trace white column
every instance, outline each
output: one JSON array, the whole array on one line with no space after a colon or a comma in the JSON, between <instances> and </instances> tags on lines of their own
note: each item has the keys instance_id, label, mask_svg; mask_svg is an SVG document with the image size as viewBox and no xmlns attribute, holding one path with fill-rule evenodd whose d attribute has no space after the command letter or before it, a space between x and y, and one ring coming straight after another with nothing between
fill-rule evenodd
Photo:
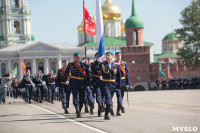
<instances>
[{"instance_id":1,"label":"white column","mask_svg":"<svg viewBox=\"0 0 200 133\"><path fill-rule=\"evenodd\" d=\"M24 21L24 34L27 34L26 29L27 29L26 26L26 18Z\"/></svg>"},{"instance_id":2,"label":"white column","mask_svg":"<svg viewBox=\"0 0 200 133\"><path fill-rule=\"evenodd\" d=\"M11 74L12 73L12 69L11 60L8 60L8 73Z\"/></svg>"},{"instance_id":3,"label":"white column","mask_svg":"<svg viewBox=\"0 0 200 133\"><path fill-rule=\"evenodd\" d=\"M9 21L8 19L6 25L7 23L7 34L10 34L9 29Z\"/></svg>"},{"instance_id":4,"label":"white column","mask_svg":"<svg viewBox=\"0 0 200 133\"><path fill-rule=\"evenodd\" d=\"M31 59L32 61L32 75L36 74L36 59Z\"/></svg>"},{"instance_id":5,"label":"white column","mask_svg":"<svg viewBox=\"0 0 200 133\"><path fill-rule=\"evenodd\" d=\"M19 69L20 79L24 78L23 77L23 73L22 62L24 60L20 59L19 62L20 60Z\"/></svg>"},{"instance_id":6,"label":"white column","mask_svg":"<svg viewBox=\"0 0 200 133\"><path fill-rule=\"evenodd\" d=\"M44 74L48 74L49 70L49 61L48 63L49 59L45 58L45 65L44 70Z\"/></svg>"},{"instance_id":7,"label":"white column","mask_svg":"<svg viewBox=\"0 0 200 133\"><path fill-rule=\"evenodd\" d=\"M61 69L62 65L61 67L61 58L57 58L57 69Z\"/></svg>"},{"instance_id":8,"label":"white column","mask_svg":"<svg viewBox=\"0 0 200 133\"><path fill-rule=\"evenodd\" d=\"M5 25L5 20L3 20L2 23L3 33L1 34L5 35L6 33L5 29L6 23Z\"/></svg>"}]
</instances>

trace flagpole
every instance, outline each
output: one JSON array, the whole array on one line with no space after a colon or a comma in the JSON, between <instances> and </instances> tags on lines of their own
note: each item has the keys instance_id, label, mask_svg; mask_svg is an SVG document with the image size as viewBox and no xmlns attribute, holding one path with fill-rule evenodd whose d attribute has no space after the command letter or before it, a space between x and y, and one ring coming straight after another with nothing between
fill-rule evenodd
<instances>
[{"instance_id":1,"label":"flagpole","mask_svg":"<svg viewBox=\"0 0 200 133\"><path fill-rule=\"evenodd\" d=\"M84 0L83 1L83 17L84 25L83 30L84 28L84 33L85 47L85 58L87 58L87 47L86 38L85 25L85 12L84 8L85 4Z\"/></svg>"}]
</instances>

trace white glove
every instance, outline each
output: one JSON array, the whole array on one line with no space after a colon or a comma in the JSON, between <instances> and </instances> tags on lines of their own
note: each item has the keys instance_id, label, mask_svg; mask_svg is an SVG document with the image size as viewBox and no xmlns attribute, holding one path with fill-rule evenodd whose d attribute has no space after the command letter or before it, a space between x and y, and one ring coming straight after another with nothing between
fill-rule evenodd
<instances>
[{"instance_id":1,"label":"white glove","mask_svg":"<svg viewBox=\"0 0 200 133\"><path fill-rule=\"evenodd\" d=\"M104 77L100 76L100 80L103 80L103 78Z\"/></svg>"},{"instance_id":2,"label":"white glove","mask_svg":"<svg viewBox=\"0 0 200 133\"><path fill-rule=\"evenodd\" d=\"M69 85L69 81L66 81L66 85Z\"/></svg>"}]
</instances>

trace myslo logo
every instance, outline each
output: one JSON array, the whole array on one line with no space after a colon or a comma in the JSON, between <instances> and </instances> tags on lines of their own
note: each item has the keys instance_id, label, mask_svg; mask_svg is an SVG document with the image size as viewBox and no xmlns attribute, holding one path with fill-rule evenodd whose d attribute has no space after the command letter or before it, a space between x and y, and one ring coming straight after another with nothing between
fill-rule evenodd
<instances>
[{"instance_id":1,"label":"myslo logo","mask_svg":"<svg viewBox=\"0 0 200 133\"><path fill-rule=\"evenodd\" d=\"M198 130L198 128L196 127L173 127L173 133L174 131L181 132L197 132Z\"/></svg>"}]
</instances>

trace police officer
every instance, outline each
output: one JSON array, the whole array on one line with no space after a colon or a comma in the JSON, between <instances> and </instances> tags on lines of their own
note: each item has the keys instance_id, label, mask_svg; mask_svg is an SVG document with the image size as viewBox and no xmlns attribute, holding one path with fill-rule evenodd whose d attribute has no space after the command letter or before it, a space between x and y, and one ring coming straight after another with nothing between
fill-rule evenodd
<instances>
[{"instance_id":1,"label":"police officer","mask_svg":"<svg viewBox=\"0 0 200 133\"><path fill-rule=\"evenodd\" d=\"M121 81L121 75L120 77L121 71L120 73L119 65L118 65L112 61L113 57L113 53L111 52L107 52L106 55L106 61L103 61L101 64L100 69L102 77L101 87L102 87L105 96L106 106L104 119L107 120L111 119L108 117L109 111L113 117L114 116L113 105L112 98L114 94L115 91L116 93L116 90L120 89L121 84L120 79Z\"/></svg>"},{"instance_id":2,"label":"police officer","mask_svg":"<svg viewBox=\"0 0 200 133\"><path fill-rule=\"evenodd\" d=\"M37 74L34 78L33 80L36 85L37 91L36 90L37 95L36 93L37 99L37 101L41 103L42 103L43 98L44 94L44 90L43 83L44 77L42 76L42 72L40 69L37 73Z\"/></svg>"},{"instance_id":3,"label":"police officer","mask_svg":"<svg viewBox=\"0 0 200 133\"><path fill-rule=\"evenodd\" d=\"M46 76L46 78L48 90L49 94L48 92L49 99L49 103L50 101L53 105L54 102L53 102L55 95L55 87L56 77L54 76L54 72L55 71L51 70L49 75Z\"/></svg>"},{"instance_id":4,"label":"police officer","mask_svg":"<svg viewBox=\"0 0 200 133\"><path fill-rule=\"evenodd\" d=\"M25 88L26 89L25 100L27 102L30 104L31 104L31 100L33 85L33 77L30 73L30 70L28 70L26 75L23 76L23 81L22 81Z\"/></svg>"},{"instance_id":5,"label":"police officer","mask_svg":"<svg viewBox=\"0 0 200 133\"><path fill-rule=\"evenodd\" d=\"M62 108L64 109L65 113L66 114L70 113L68 112L70 97L71 91L69 87L68 86L69 83L68 76L69 73L67 69L68 65L68 59L64 59L63 61L62 59L62 66L63 66L62 68L58 70L57 77L57 82L59 87L59 91L61 94L60 93L62 100Z\"/></svg>"},{"instance_id":6,"label":"police officer","mask_svg":"<svg viewBox=\"0 0 200 133\"><path fill-rule=\"evenodd\" d=\"M18 94L19 83L17 79L17 78L14 78L13 82L12 80L12 84L14 97L16 100L18 96Z\"/></svg>"},{"instance_id":7,"label":"police officer","mask_svg":"<svg viewBox=\"0 0 200 133\"><path fill-rule=\"evenodd\" d=\"M81 59L80 52L76 52L75 54L74 52L74 61L69 64L68 69L69 69L69 73L71 73L71 77L69 82L69 86L72 91L73 97L73 103L75 107L76 111L77 118L83 117L81 115L81 110L83 106L84 98L84 94L86 86L86 79L87 75L85 71L86 67L86 64L82 62L81 63Z\"/></svg>"},{"instance_id":8,"label":"police officer","mask_svg":"<svg viewBox=\"0 0 200 133\"><path fill-rule=\"evenodd\" d=\"M128 70L127 63L121 60L122 58L121 52L116 52L115 55L116 60L115 63L117 63L119 65L121 76L121 84L120 88L116 91L117 99L117 116L118 116L122 115L120 114L120 110L123 112L121 113L125 113L124 106L123 108L122 102L124 95L124 91L128 89L130 85Z\"/></svg>"},{"instance_id":9,"label":"police officer","mask_svg":"<svg viewBox=\"0 0 200 133\"><path fill-rule=\"evenodd\" d=\"M98 52L95 54L96 61L94 61L94 63L92 65L92 74L93 72L92 84L94 88L96 95L96 101L98 104L98 117L101 117L102 116L101 112L103 112L104 108L103 104L105 99L104 94L103 96L103 92L100 86L101 82L100 77L100 62L97 60L99 59Z\"/></svg>"}]
</instances>

